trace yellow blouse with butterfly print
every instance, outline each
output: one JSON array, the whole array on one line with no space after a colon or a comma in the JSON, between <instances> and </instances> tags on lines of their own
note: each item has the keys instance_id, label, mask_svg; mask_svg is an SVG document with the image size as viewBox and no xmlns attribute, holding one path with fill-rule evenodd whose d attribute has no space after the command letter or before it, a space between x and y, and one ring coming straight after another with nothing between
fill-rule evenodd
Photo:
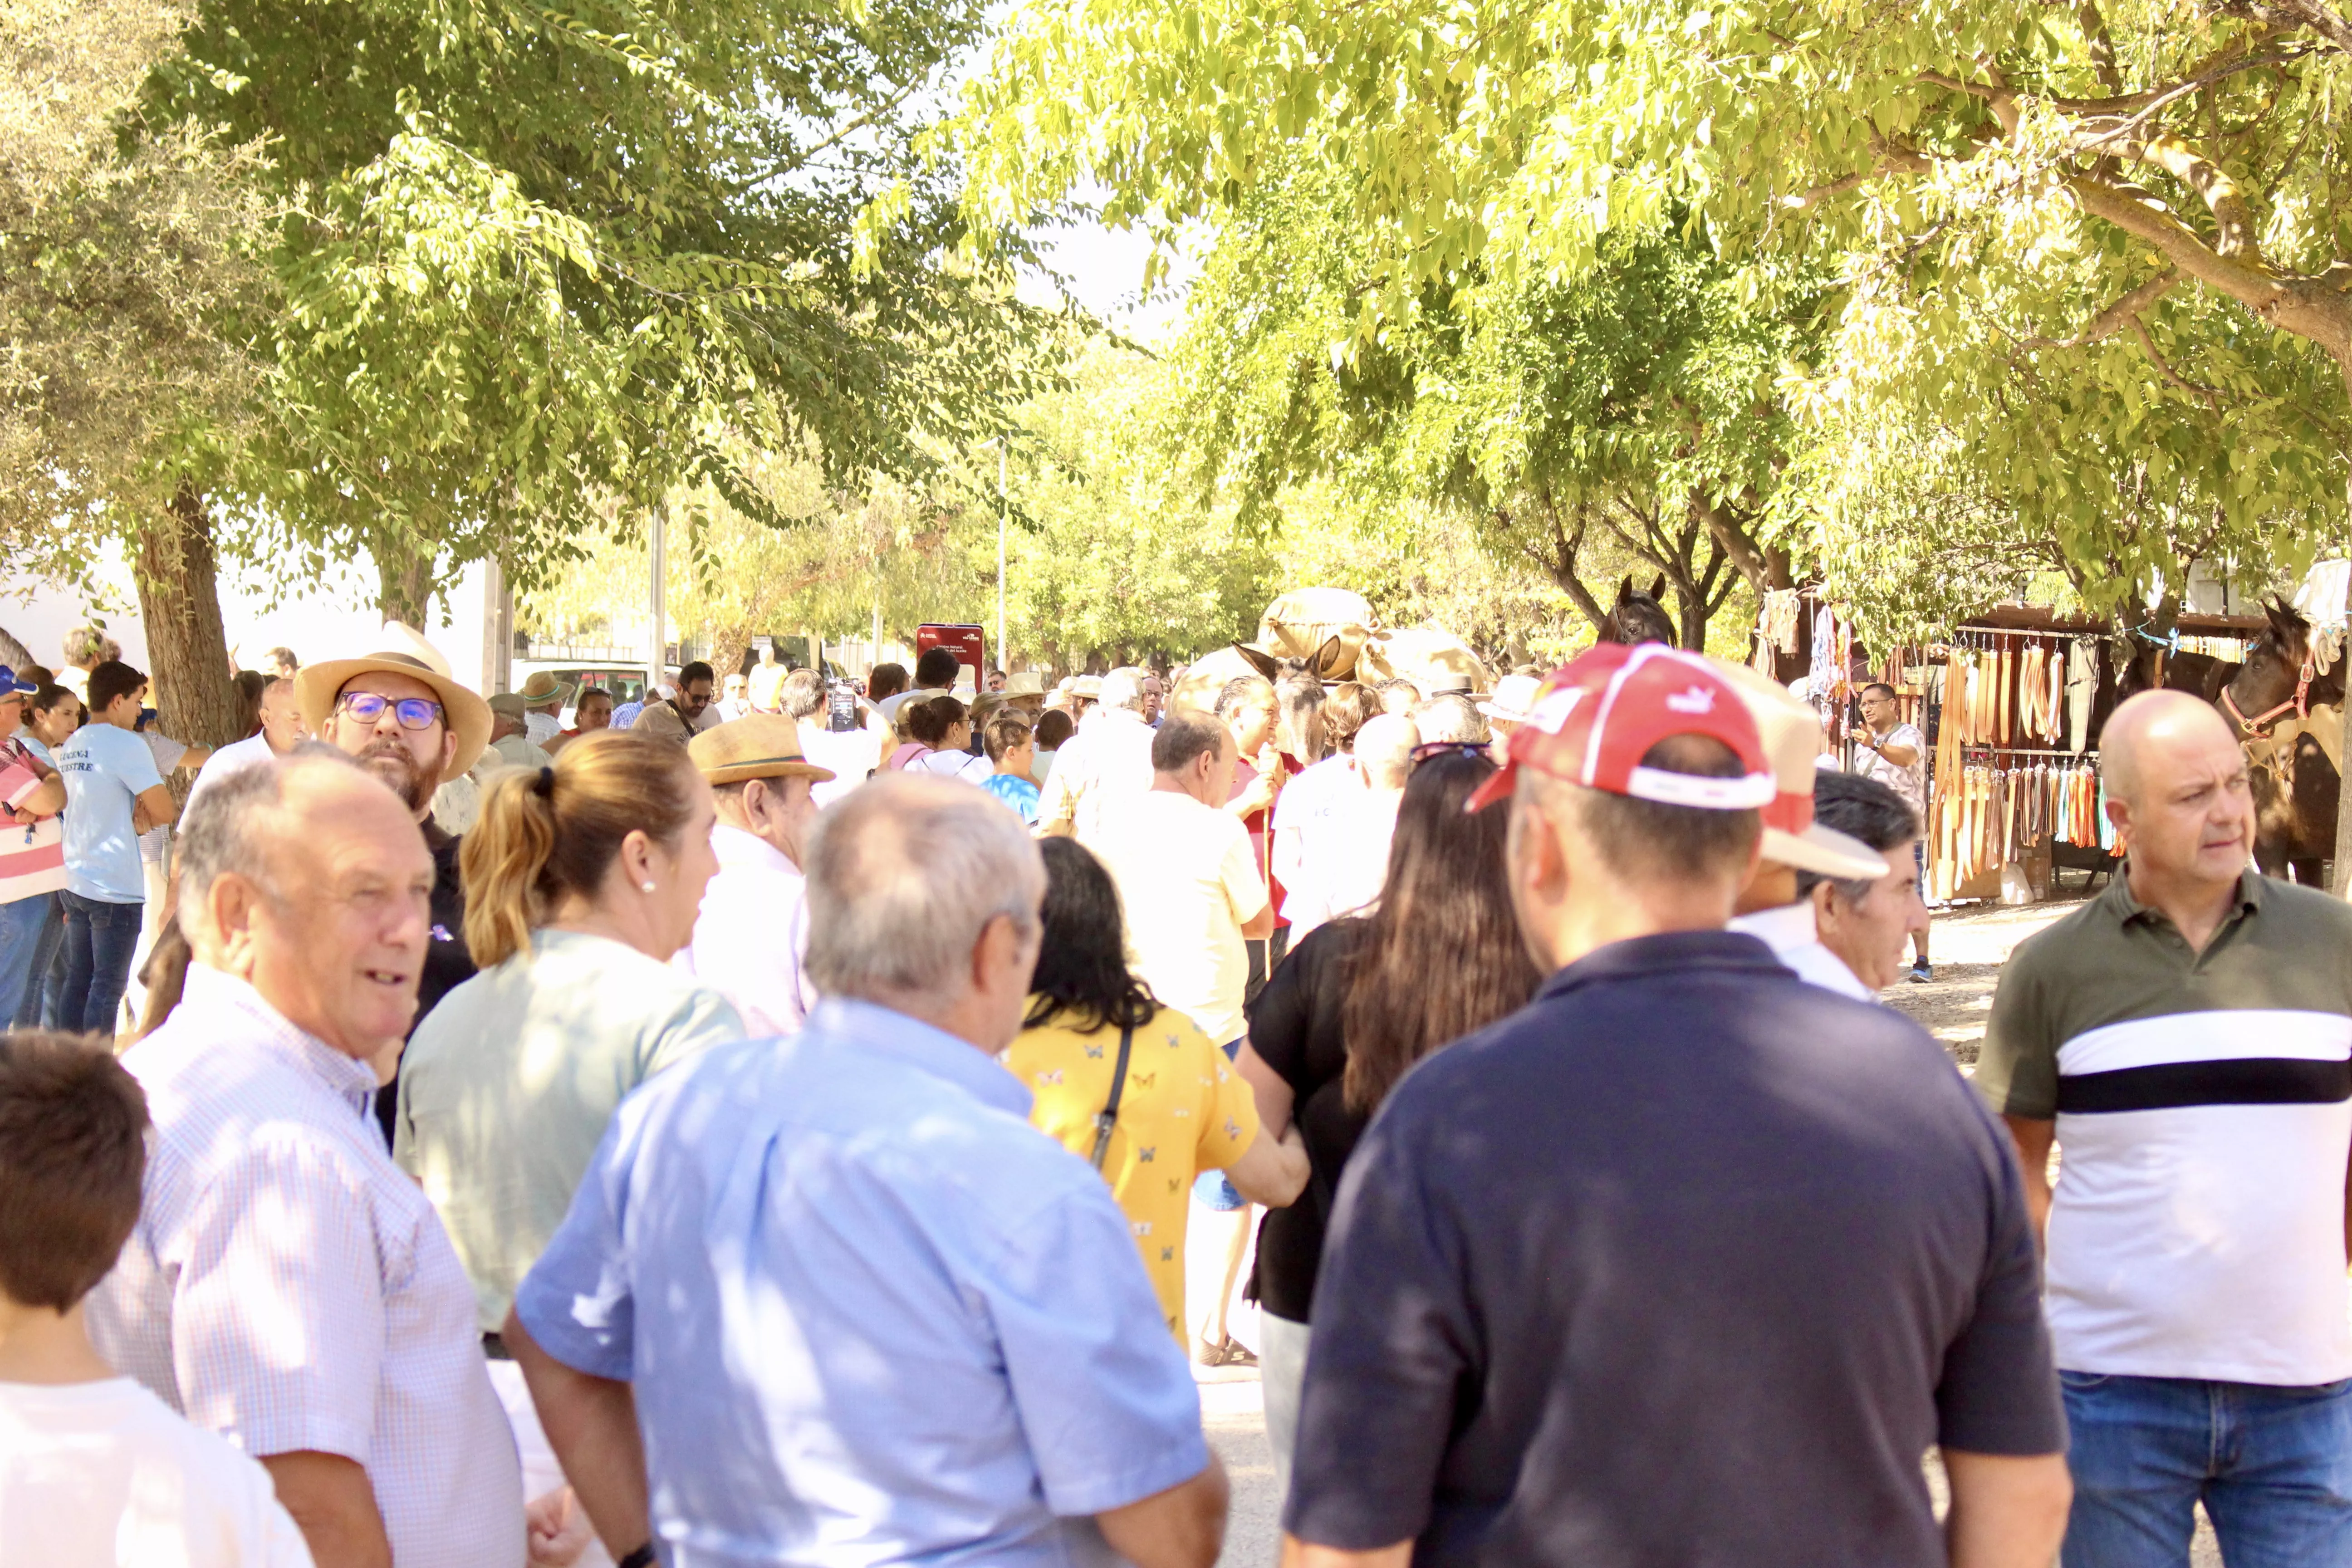
<instances>
[{"instance_id":1,"label":"yellow blouse with butterfly print","mask_svg":"<svg viewBox=\"0 0 2352 1568\"><path fill-rule=\"evenodd\" d=\"M1220 1049L1182 1013L1164 1007L1133 1035L1127 1083L1102 1170L1126 1215L1172 1334L1182 1342L1185 1239L1192 1182L1201 1171L1225 1168L1240 1159L1257 1134L1259 1122L1249 1089ZM1084 1159L1092 1158L1097 1118L1108 1100L1121 1033L1114 1026L1083 1033L1066 1026L1066 1013L1050 1026L1024 1031L1008 1048L1003 1060L1034 1096L1030 1121Z\"/></svg>"}]
</instances>

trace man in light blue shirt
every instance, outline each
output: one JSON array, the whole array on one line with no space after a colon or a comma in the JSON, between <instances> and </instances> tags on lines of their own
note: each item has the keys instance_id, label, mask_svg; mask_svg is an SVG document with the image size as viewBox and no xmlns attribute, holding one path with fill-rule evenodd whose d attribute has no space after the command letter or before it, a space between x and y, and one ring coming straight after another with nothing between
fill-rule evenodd
<instances>
[{"instance_id":1,"label":"man in light blue shirt","mask_svg":"<svg viewBox=\"0 0 2352 1568\"><path fill-rule=\"evenodd\" d=\"M1029 1092L992 1059L1018 1032L1038 942L1043 868L1018 820L981 794L946 780L889 774L855 791L822 816L808 847L809 975L825 997L795 1037L720 1047L651 1081L622 1105L557 1237L522 1284L502 1338L523 1369L551 1439L603 1541L621 1562L716 1564L933 1563L1210 1568L1221 1547L1227 1487L1202 1436L1197 1394L1110 1192L1095 1172L1026 1123Z\"/></svg>"},{"instance_id":2,"label":"man in light blue shirt","mask_svg":"<svg viewBox=\"0 0 2352 1568\"><path fill-rule=\"evenodd\" d=\"M117 659L100 662L89 673L88 705L91 719L58 749L54 762L68 788L64 843L68 879L59 897L64 917L64 971L58 1021L66 1029L96 1031L110 1037L142 923L146 889L138 834L176 821L177 808L159 773L153 752L136 730L147 685L146 676Z\"/></svg>"}]
</instances>

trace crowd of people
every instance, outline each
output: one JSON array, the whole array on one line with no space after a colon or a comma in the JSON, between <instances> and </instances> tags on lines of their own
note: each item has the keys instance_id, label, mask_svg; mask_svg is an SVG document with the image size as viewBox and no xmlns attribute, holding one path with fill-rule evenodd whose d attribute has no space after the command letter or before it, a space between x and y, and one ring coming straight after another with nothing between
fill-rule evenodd
<instances>
[{"instance_id":1,"label":"crowd of people","mask_svg":"<svg viewBox=\"0 0 2352 1568\"><path fill-rule=\"evenodd\" d=\"M1974 1086L1879 993L1927 965L1919 855L1927 741L1872 689L1859 769L1830 766L1816 710L1746 668L1656 645L1607 646L1480 693L1247 674L1197 698L1158 671L966 673L944 648L852 683L761 656L723 680L700 662L633 702L542 674L486 700L415 631L390 624L348 652L239 677L250 735L211 752L163 740L142 675L90 633L68 648L78 679L0 668L0 793L16 834L0 862L0 1561L480 1568L938 1562L1209 1567L1222 1550L1229 1486L1204 1436L1194 1368L1257 1364L1290 1564L1817 1563L2101 1568L2182 1563L2200 1501L2233 1568L2352 1563L2352 1311L2346 1206L2352 1147L2352 910L2252 871L2244 756L2213 709L2168 692L2119 706L2101 746L2127 866L2102 896L2023 946L2001 983Z\"/></svg>"}]
</instances>

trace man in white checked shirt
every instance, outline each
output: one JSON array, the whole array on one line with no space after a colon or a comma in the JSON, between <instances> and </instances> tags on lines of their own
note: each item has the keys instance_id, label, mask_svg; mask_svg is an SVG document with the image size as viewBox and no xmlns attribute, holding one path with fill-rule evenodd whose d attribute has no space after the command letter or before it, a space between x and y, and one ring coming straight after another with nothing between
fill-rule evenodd
<instances>
[{"instance_id":1,"label":"man in white checked shirt","mask_svg":"<svg viewBox=\"0 0 2352 1568\"><path fill-rule=\"evenodd\" d=\"M263 1463L320 1563L417 1568L520 1568L528 1549L517 1451L486 1371L469 1284L428 1200L391 1161L370 1110L377 1079L368 1061L407 1030L425 948L434 868L411 811L381 782L326 748L307 748L216 784L182 836L179 917L194 952L181 1005L122 1059L145 1089L154 1124L140 1221L115 1269L89 1300L89 1323L100 1352L202 1427L219 1433Z\"/></svg>"}]
</instances>

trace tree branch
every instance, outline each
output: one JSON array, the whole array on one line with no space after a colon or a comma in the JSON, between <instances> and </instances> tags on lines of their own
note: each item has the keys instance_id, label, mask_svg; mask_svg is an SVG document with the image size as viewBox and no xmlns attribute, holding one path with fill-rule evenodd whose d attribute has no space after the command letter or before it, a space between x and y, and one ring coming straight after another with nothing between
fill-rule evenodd
<instances>
[{"instance_id":1,"label":"tree branch","mask_svg":"<svg viewBox=\"0 0 2352 1568\"><path fill-rule=\"evenodd\" d=\"M2021 346L2071 350L2096 342L2118 331L2175 287L2181 280L2178 268L2169 268L2136 288L2096 314L2077 332L2063 341L2037 335L2021 340Z\"/></svg>"},{"instance_id":2,"label":"tree branch","mask_svg":"<svg viewBox=\"0 0 2352 1568\"><path fill-rule=\"evenodd\" d=\"M2147 326L2136 314L2126 322L2137 337L2148 357L2169 383L2202 401L2215 413L2220 413L2220 395L2216 389L2190 382L2177 372L2158 349Z\"/></svg>"}]
</instances>

